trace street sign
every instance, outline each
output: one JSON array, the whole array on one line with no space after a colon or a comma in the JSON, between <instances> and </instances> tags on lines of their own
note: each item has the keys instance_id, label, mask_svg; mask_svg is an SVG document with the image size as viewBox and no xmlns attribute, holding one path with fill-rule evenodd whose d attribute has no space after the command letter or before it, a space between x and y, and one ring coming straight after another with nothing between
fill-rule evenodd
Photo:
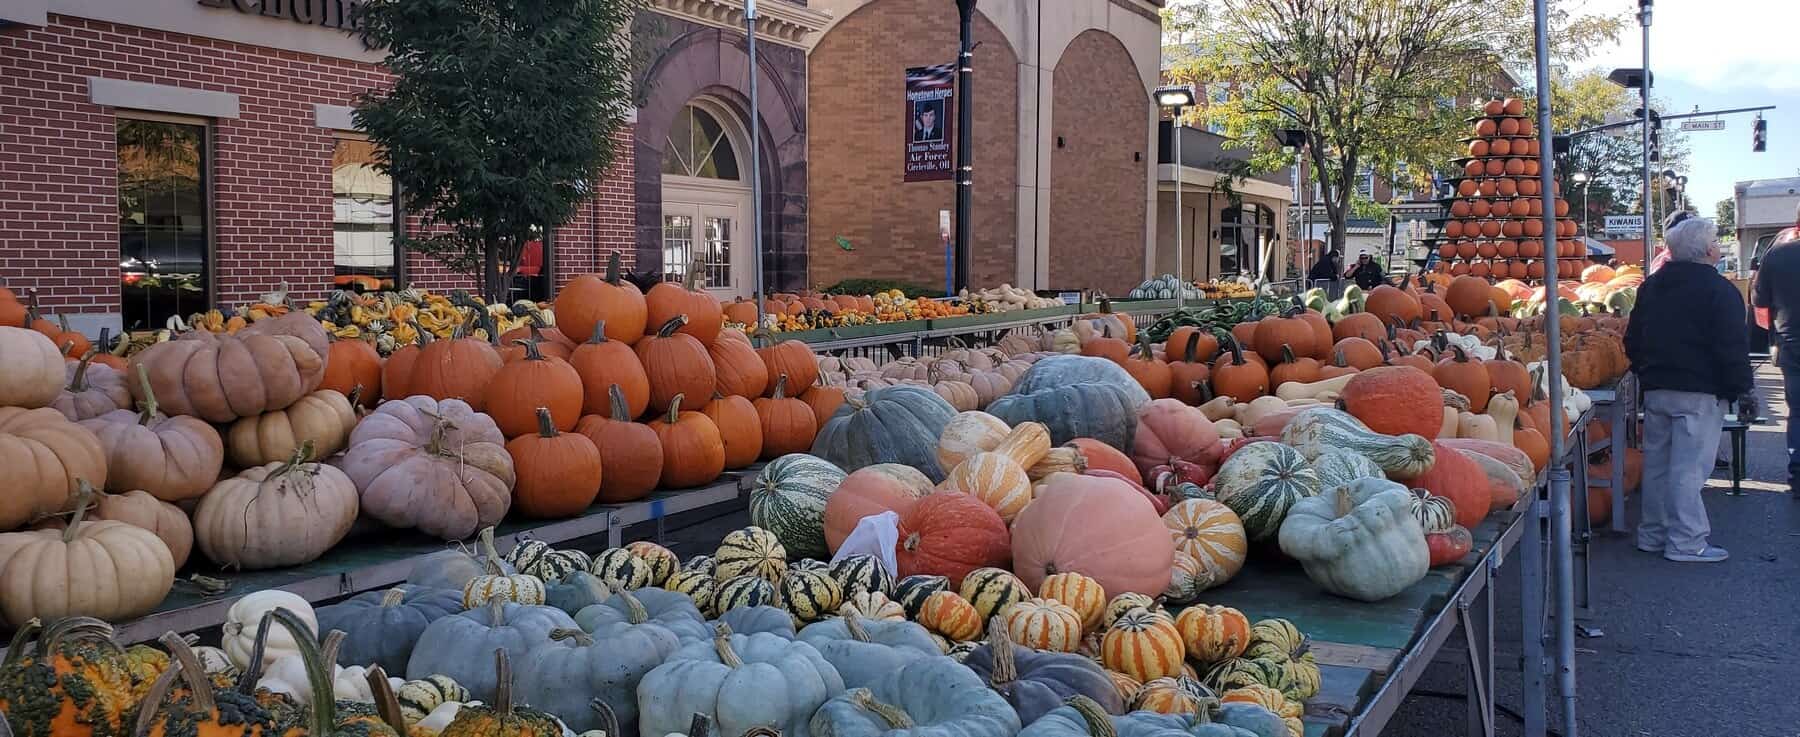
<instances>
[{"instance_id":1,"label":"street sign","mask_svg":"<svg viewBox=\"0 0 1800 737\"><path fill-rule=\"evenodd\" d=\"M1683 131L1714 131L1723 130L1727 127L1724 120L1685 120L1681 122L1680 129Z\"/></svg>"},{"instance_id":2,"label":"street sign","mask_svg":"<svg viewBox=\"0 0 1800 737\"><path fill-rule=\"evenodd\" d=\"M1609 236L1635 234L1641 234L1644 229L1644 215L1606 215L1604 219L1604 229Z\"/></svg>"}]
</instances>

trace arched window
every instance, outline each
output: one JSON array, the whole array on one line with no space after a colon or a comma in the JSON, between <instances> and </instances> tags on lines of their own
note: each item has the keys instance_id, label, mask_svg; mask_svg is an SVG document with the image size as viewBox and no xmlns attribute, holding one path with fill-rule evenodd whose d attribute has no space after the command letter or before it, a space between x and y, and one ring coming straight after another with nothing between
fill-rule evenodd
<instances>
[{"instance_id":1,"label":"arched window","mask_svg":"<svg viewBox=\"0 0 1800 737\"><path fill-rule=\"evenodd\" d=\"M737 181L740 177L736 156L732 142L717 117L702 107L690 103L677 115L670 128L665 144L662 168L664 174L699 178Z\"/></svg>"}]
</instances>

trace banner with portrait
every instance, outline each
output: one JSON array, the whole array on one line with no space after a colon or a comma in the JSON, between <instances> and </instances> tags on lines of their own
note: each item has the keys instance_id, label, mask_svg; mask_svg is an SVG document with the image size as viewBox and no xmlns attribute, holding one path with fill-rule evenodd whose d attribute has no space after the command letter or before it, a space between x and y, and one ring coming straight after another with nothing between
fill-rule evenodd
<instances>
[{"instance_id":1,"label":"banner with portrait","mask_svg":"<svg viewBox=\"0 0 1800 737\"><path fill-rule=\"evenodd\" d=\"M909 68L906 72L905 143L905 166L903 182L952 180L954 174L952 153L954 108L953 92L956 70L954 63L934 66Z\"/></svg>"}]
</instances>

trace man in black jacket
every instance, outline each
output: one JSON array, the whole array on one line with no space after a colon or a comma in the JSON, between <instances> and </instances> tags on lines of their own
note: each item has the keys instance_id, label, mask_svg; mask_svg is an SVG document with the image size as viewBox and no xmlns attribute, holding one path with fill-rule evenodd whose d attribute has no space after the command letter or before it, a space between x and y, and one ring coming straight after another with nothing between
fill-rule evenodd
<instances>
[{"instance_id":1,"label":"man in black jacket","mask_svg":"<svg viewBox=\"0 0 1800 737\"><path fill-rule=\"evenodd\" d=\"M1373 258L1371 254L1365 252L1360 254L1357 264L1345 275L1361 288L1366 291L1371 290L1385 282L1385 271L1381 264Z\"/></svg>"},{"instance_id":2,"label":"man in black jacket","mask_svg":"<svg viewBox=\"0 0 1800 737\"><path fill-rule=\"evenodd\" d=\"M1753 292L1753 301L1756 307L1769 309L1771 343L1776 349L1776 363L1782 371L1789 419L1786 438L1789 452L1788 471L1790 495L1800 501L1800 494L1795 494L1796 483L1800 483L1800 408L1800 213L1796 213L1797 227L1783 231L1758 264Z\"/></svg>"},{"instance_id":3,"label":"man in black jacket","mask_svg":"<svg viewBox=\"0 0 1800 737\"><path fill-rule=\"evenodd\" d=\"M1677 562L1718 562L1728 559L1728 551L1708 543L1710 527L1701 492L1714 465L1726 404L1751 391L1753 384L1744 325L1744 303L1738 291L1713 267L1719 256L1714 221L1678 211L1666 221L1664 230L1670 261L1651 275L1640 288L1625 340L1628 357L1643 389L1645 418L1643 500L1636 547Z\"/></svg>"}]
</instances>

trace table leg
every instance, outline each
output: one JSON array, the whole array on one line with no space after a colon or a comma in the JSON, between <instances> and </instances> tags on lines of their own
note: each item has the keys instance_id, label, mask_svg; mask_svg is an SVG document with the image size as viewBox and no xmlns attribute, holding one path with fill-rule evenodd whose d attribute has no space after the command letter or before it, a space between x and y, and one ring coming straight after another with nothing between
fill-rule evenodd
<instances>
[{"instance_id":1,"label":"table leg","mask_svg":"<svg viewBox=\"0 0 1800 737\"><path fill-rule=\"evenodd\" d=\"M1522 538L1517 548L1521 585L1521 625L1522 670L1521 683L1523 734L1527 737L1542 737L1546 736L1547 675L1545 655L1545 623L1547 562L1544 547L1544 524L1548 505L1540 495L1545 493L1545 484L1541 483L1529 492L1535 498L1526 512Z\"/></svg>"},{"instance_id":2,"label":"table leg","mask_svg":"<svg viewBox=\"0 0 1800 737\"><path fill-rule=\"evenodd\" d=\"M1466 656L1467 730L1472 737L1492 737L1495 733L1494 683L1493 598L1493 569L1484 562L1480 575L1488 576L1489 580L1472 602L1459 606L1460 625L1465 637Z\"/></svg>"},{"instance_id":3,"label":"table leg","mask_svg":"<svg viewBox=\"0 0 1800 737\"><path fill-rule=\"evenodd\" d=\"M1623 381L1615 394L1616 398L1609 406L1610 423L1609 452L1612 459L1610 485L1612 512L1609 526L1612 533L1625 533L1625 499L1624 464L1625 450L1631 445L1628 430L1627 417L1635 412L1634 406L1626 392Z\"/></svg>"},{"instance_id":4,"label":"table leg","mask_svg":"<svg viewBox=\"0 0 1800 737\"><path fill-rule=\"evenodd\" d=\"M1571 508L1574 513L1571 519L1573 528L1573 555L1579 559L1574 570L1576 592L1579 612L1584 615L1590 612L1590 553L1592 536L1592 523L1587 513L1589 489L1589 468L1586 460L1590 451L1587 433L1584 427L1574 432L1575 463L1571 488Z\"/></svg>"},{"instance_id":5,"label":"table leg","mask_svg":"<svg viewBox=\"0 0 1800 737\"><path fill-rule=\"evenodd\" d=\"M1744 495L1741 485L1744 475L1744 470L1748 428L1732 431L1733 457L1731 465L1732 483L1732 494L1737 495Z\"/></svg>"}]
</instances>

